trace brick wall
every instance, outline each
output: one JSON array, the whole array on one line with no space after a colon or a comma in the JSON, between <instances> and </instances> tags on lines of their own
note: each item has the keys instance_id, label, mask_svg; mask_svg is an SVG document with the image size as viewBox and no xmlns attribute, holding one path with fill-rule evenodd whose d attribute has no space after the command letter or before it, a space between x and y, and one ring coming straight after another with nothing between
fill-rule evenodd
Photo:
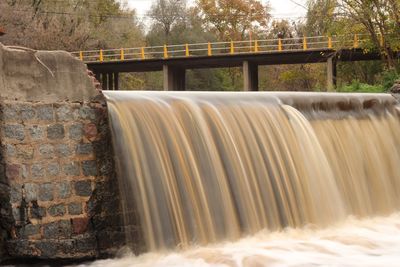
<instances>
[{"instance_id":1,"label":"brick wall","mask_svg":"<svg viewBox=\"0 0 400 267\"><path fill-rule=\"evenodd\" d=\"M106 104L103 96L96 88L97 84L88 73L85 64L64 52L45 52L22 49L7 48L0 44L0 261L9 258L78 259L108 256L114 254L125 242L117 181L115 171Z\"/></svg>"},{"instance_id":2,"label":"brick wall","mask_svg":"<svg viewBox=\"0 0 400 267\"><path fill-rule=\"evenodd\" d=\"M13 224L4 227L8 231L7 252L11 257L74 258L93 257L105 252L111 247L118 248L120 243L124 241L123 234L119 228L122 223L114 218L113 224L105 225L103 218L115 217L119 208L109 135L106 108L102 102L78 103L61 102L55 103L39 103L12 101L5 101L1 104L2 118L0 136L5 178L9 187ZM98 247L97 238L100 234L107 239L106 246ZM94 228L96 222L98 227Z\"/></svg>"}]
</instances>

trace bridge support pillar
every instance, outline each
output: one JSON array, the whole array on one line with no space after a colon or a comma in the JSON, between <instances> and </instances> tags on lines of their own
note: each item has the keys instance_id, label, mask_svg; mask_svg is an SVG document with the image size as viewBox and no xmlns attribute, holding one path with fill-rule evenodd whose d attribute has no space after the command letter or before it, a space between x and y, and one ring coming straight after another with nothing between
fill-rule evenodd
<instances>
[{"instance_id":1,"label":"bridge support pillar","mask_svg":"<svg viewBox=\"0 0 400 267\"><path fill-rule=\"evenodd\" d=\"M96 74L97 79L102 81L101 82L102 88L104 90L119 90L119 73L102 73L101 75L101 79L100 78L100 74Z\"/></svg>"},{"instance_id":2,"label":"bridge support pillar","mask_svg":"<svg viewBox=\"0 0 400 267\"><path fill-rule=\"evenodd\" d=\"M113 73L108 73L107 75L108 81L108 85L107 90L113 90L113 84L114 86L113 77Z\"/></svg>"},{"instance_id":3,"label":"bridge support pillar","mask_svg":"<svg viewBox=\"0 0 400 267\"><path fill-rule=\"evenodd\" d=\"M186 70L183 68L175 66L168 65L164 65L163 68L163 73L164 77L163 86L165 91L184 91L185 89L185 78Z\"/></svg>"},{"instance_id":4,"label":"bridge support pillar","mask_svg":"<svg viewBox=\"0 0 400 267\"><path fill-rule=\"evenodd\" d=\"M101 85L103 90L107 90L108 86L107 79L108 78L107 75L108 77L107 73L102 73L101 76Z\"/></svg>"},{"instance_id":5,"label":"bridge support pillar","mask_svg":"<svg viewBox=\"0 0 400 267\"><path fill-rule=\"evenodd\" d=\"M337 70L336 61L337 61L335 57L329 57L327 60L327 89L328 91L332 91L336 89L337 77Z\"/></svg>"},{"instance_id":6,"label":"bridge support pillar","mask_svg":"<svg viewBox=\"0 0 400 267\"><path fill-rule=\"evenodd\" d=\"M254 63L248 61L244 61L243 64L243 74L244 84L243 82L244 87L244 91L258 91L258 65Z\"/></svg>"},{"instance_id":7,"label":"bridge support pillar","mask_svg":"<svg viewBox=\"0 0 400 267\"><path fill-rule=\"evenodd\" d=\"M115 90L119 90L119 73L113 73L113 77L114 87L113 89Z\"/></svg>"}]
</instances>

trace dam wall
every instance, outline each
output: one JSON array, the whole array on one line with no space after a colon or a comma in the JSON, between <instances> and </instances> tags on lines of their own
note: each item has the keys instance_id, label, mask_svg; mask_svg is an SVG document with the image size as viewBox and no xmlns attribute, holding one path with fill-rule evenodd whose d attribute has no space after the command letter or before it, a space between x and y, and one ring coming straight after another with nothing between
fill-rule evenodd
<instances>
[{"instance_id":1,"label":"dam wall","mask_svg":"<svg viewBox=\"0 0 400 267\"><path fill-rule=\"evenodd\" d=\"M6 47L0 44L0 261L6 259L34 258L49 259L79 259L106 256L125 243L120 209L106 105L103 96L97 88L98 84L88 73L86 66L65 52L45 52L16 47Z\"/></svg>"}]
</instances>

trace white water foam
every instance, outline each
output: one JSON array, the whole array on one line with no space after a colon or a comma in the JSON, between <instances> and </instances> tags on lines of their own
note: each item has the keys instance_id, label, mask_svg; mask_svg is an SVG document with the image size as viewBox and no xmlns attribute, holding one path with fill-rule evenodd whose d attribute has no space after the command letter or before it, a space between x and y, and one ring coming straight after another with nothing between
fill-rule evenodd
<instances>
[{"instance_id":1,"label":"white water foam","mask_svg":"<svg viewBox=\"0 0 400 267\"><path fill-rule=\"evenodd\" d=\"M276 266L358 266L362 267L371 266L400 266L400 213L395 213L386 217L376 217L361 220L351 217L341 224L324 229L316 229L312 226L301 229L287 229L281 232L272 232L262 231L253 236L244 238L233 243L222 243L201 247L188 249L180 252L158 253L149 253L138 256L129 255L116 259L102 260L78 266L103 267L145 267L149 266L154 267L222 267L231 266L238 267L245 266L249 267Z\"/></svg>"}]
</instances>

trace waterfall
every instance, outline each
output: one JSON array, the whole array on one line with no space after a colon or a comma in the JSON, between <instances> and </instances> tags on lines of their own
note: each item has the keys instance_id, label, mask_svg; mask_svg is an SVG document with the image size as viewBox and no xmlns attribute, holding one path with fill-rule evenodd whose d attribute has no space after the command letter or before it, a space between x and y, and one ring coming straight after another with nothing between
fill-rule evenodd
<instances>
[{"instance_id":1,"label":"waterfall","mask_svg":"<svg viewBox=\"0 0 400 267\"><path fill-rule=\"evenodd\" d=\"M400 127L397 103L390 95L380 94L269 93L175 92L136 92L105 92L111 124L123 208L127 225L132 224L139 216L140 226L147 249L153 251L177 247L185 247L238 239L255 233L263 229L274 231L289 227L298 228L310 225L325 227L344 220L350 215L360 216L385 215L397 210L400 205ZM127 233L127 242L135 243L134 236Z\"/></svg>"}]
</instances>

